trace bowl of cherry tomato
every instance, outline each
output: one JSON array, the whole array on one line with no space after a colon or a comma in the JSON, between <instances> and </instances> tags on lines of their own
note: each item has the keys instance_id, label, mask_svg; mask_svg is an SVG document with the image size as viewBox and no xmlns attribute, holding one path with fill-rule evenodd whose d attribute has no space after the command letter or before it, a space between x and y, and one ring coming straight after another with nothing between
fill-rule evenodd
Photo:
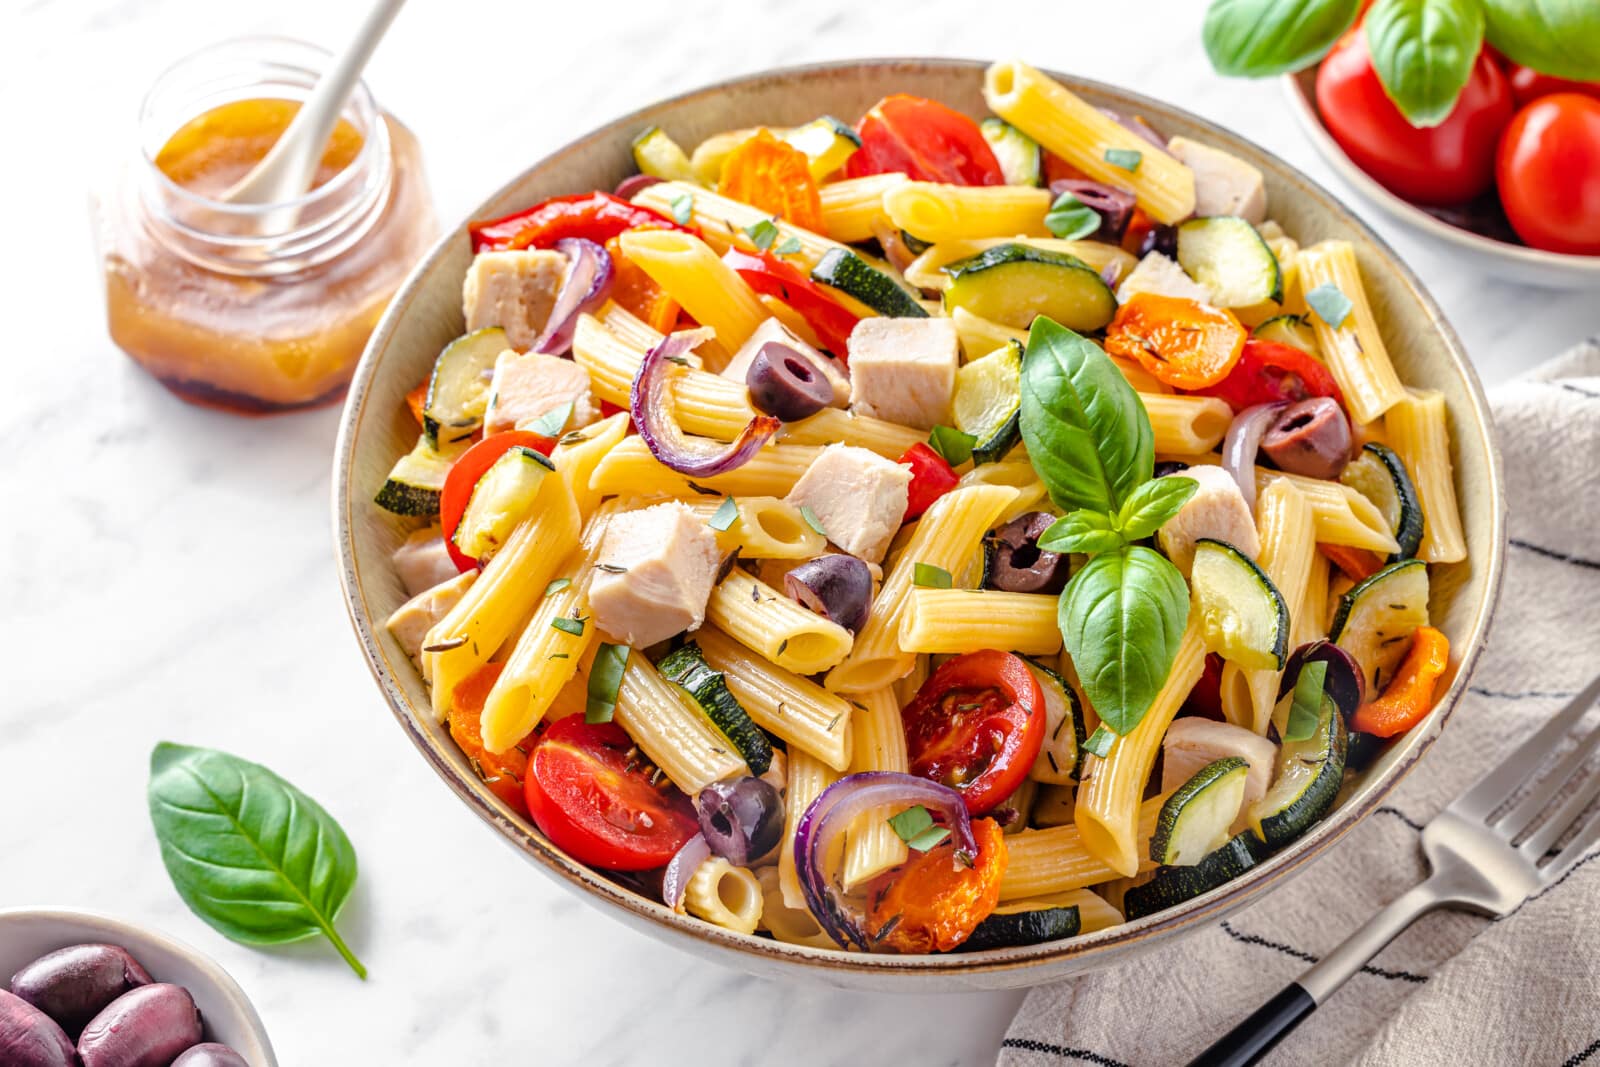
<instances>
[{"instance_id":1,"label":"bowl of cherry tomato","mask_svg":"<svg viewBox=\"0 0 1600 1067\"><path fill-rule=\"evenodd\" d=\"M1295 115L1319 152L1362 196L1397 219L1441 242L1470 251L1510 280L1553 288L1580 288L1600 285L1600 81L1580 82L1556 78L1506 60L1487 45L1479 52L1470 79L1449 116L1435 128L1414 128L1387 95L1374 70L1365 34L1352 30L1316 66L1284 78Z\"/></svg>"}]
</instances>

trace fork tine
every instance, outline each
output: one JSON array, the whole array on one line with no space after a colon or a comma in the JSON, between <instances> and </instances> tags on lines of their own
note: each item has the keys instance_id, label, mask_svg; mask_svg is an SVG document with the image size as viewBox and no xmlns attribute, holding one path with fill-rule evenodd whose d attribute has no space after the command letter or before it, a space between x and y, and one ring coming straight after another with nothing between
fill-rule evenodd
<instances>
[{"instance_id":1,"label":"fork tine","mask_svg":"<svg viewBox=\"0 0 1600 1067\"><path fill-rule=\"evenodd\" d=\"M1536 863L1546 850L1550 848L1600 794L1600 771L1592 774L1563 803L1560 808L1533 833L1520 847L1524 854ZM1586 738L1586 747L1593 747L1587 743L1600 736L1599 727Z\"/></svg>"},{"instance_id":2,"label":"fork tine","mask_svg":"<svg viewBox=\"0 0 1600 1067\"><path fill-rule=\"evenodd\" d=\"M1596 812L1589 820L1584 829L1539 871L1539 878L1547 884L1554 882L1565 874L1600 842L1600 812Z\"/></svg>"},{"instance_id":3,"label":"fork tine","mask_svg":"<svg viewBox=\"0 0 1600 1067\"><path fill-rule=\"evenodd\" d=\"M1600 695L1600 676L1597 676L1564 708L1468 790L1459 796L1447 809L1467 818L1483 820L1504 802L1537 768L1542 759L1571 729Z\"/></svg>"},{"instance_id":4,"label":"fork tine","mask_svg":"<svg viewBox=\"0 0 1600 1067\"><path fill-rule=\"evenodd\" d=\"M1535 784L1525 797L1521 800L1496 823L1505 837L1512 838L1524 831L1547 806L1560 790L1568 784L1600 742L1600 728L1591 731L1560 759L1553 768ZM1581 808L1567 816L1567 825L1581 812Z\"/></svg>"}]
</instances>

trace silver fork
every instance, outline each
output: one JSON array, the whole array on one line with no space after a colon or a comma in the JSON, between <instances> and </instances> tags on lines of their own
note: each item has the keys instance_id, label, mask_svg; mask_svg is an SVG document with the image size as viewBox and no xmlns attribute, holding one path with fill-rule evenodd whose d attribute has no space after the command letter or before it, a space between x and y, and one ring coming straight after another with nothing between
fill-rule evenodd
<instances>
[{"instance_id":1,"label":"silver fork","mask_svg":"<svg viewBox=\"0 0 1600 1067\"><path fill-rule=\"evenodd\" d=\"M1542 822L1535 821L1582 769L1589 755L1600 745L1600 726L1591 730L1544 774L1535 773L1600 696L1598 676L1552 719L1429 822L1420 837L1432 873L1423 883L1401 895L1295 981L1193 1060L1188 1067L1242 1067L1253 1064L1422 914L1440 907L1460 908L1495 917L1505 916L1535 892L1554 883L1600 841L1600 810L1558 850L1547 856L1600 793L1600 771L1591 774ZM1513 805L1506 806L1531 779L1533 787Z\"/></svg>"}]
</instances>

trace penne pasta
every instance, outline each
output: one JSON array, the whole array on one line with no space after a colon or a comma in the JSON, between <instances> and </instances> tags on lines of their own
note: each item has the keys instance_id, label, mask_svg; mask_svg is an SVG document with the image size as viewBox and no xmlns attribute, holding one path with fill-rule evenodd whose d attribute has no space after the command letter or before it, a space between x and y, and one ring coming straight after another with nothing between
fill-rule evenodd
<instances>
[{"instance_id":1,"label":"penne pasta","mask_svg":"<svg viewBox=\"0 0 1600 1067\"><path fill-rule=\"evenodd\" d=\"M1456 497L1447 423L1448 414L1442 394L1432 391L1409 391L1386 413L1384 426L1390 443L1412 477L1423 512L1424 526L1418 557L1430 563L1456 563L1468 558Z\"/></svg>"},{"instance_id":2,"label":"penne pasta","mask_svg":"<svg viewBox=\"0 0 1600 1067\"><path fill-rule=\"evenodd\" d=\"M779 867L774 865L759 868L754 872L763 892L763 907L759 928L768 931L776 941L824 949L833 949L839 947L821 928L802 901L798 906L791 906L783 892Z\"/></svg>"},{"instance_id":3,"label":"penne pasta","mask_svg":"<svg viewBox=\"0 0 1600 1067\"><path fill-rule=\"evenodd\" d=\"M714 331L719 342L730 354L741 346L769 315L749 285L701 239L686 232L661 229L634 229L623 232L620 239L623 253L668 293L696 321Z\"/></svg>"},{"instance_id":4,"label":"penne pasta","mask_svg":"<svg viewBox=\"0 0 1600 1067\"><path fill-rule=\"evenodd\" d=\"M688 880L685 889L684 907L687 912L723 928L742 934L752 934L759 927L763 910L763 889L755 875L746 868L737 867L721 856L713 856L700 863Z\"/></svg>"},{"instance_id":5,"label":"penne pasta","mask_svg":"<svg viewBox=\"0 0 1600 1067\"><path fill-rule=\"evenodd\" d=\"M590 480L590 490L605 495L631 494L692 499L713 494L736 496L786 496L821 451L821 447L796 445L768 445L759 450L749 462L732 471L691 481L657 461L641 438L630 435L612 449L597 466Z\"/></svg>"},{"instance_id":6,"label":"penne pasta","mask_svg":"<svg viewBox=\"0 0 1600 1067\"><path fill-rule=\"evenodd\" d=\"M1041 830L1028 830L1007 836L1007 865L1000 886L1000 899L1004 902L1081 889L1116 879L1120 872L1109 865L1102 856L1087 846L1077 825L1065 825ZM1143 871L1157 866L1148 856L1148 842L1165 799L1165 794L1136 804L1137 867Z\"/></svg>"},{"instance_id":7,"label":"penne pasta","mask_svg":"<svg viewBox=\"0 0 1600 1067\"><path fill-rule=\"evenodd\" d=\"M781 499L769 497L720 498L703 497L685 504L698 516L709 523L723 507L725 499L733 499L738 514L726 530L717 531L718 544L725 553L738 549L741 557L748 560L780 559L806 560L826 552L827 540L808 524L797 507Z\"/></svg>"},{"instance_id":8,"label":"penne pasta","mask_svg":"<svg viewBox=\"0 0 1600 1067\"><path fill-rule=\"evenodd\" d=\"M807 609L735 565L713 590L706 608L706 619L726 634L779 667L803 676L831 669L847 655L854 639L848 630Z\"/></svg>"},{"instance_id":9,"label":"penne pasta","mask_svg":"<svg viewBox=\"0 0 1600 1067\"><path fill-rule=\"evenodd\" d=\"M988 590L912 588L901 621L899 648L907 653L958 654L979 647L993 647L1015 651L1025 655L1053 655L1061 650L1062 636L1057 620L1057 596L1046 594L1013 593Z\"/></svg>"},{"instance_id":10,"label":"penne pasta","mask_svg":"<svg viewBox=\"0 0 1600 1067\"><path fill-rule=\"evenodd\" d=\"M1141 393L1140 398L1150 419L1156 452L1184 456L1196 456L1211 452L1222 442L1233 419L1233 411L1225 401L1212 397L1177 395L1153 395Z\"/></svg>"},{"instance_id":11,"label":"penne pasta","mask_svg":"<svg viewBox=\"0 0 1600 1067\"><path fill-rule=\"evenodd\" d=\"M629 418L626 413L619 412L587 427L573 431L561 437L551 455L558 471L566 482L581 515L588 518L600 503L600 496L591 490L590 483L594 471L605 455L619 443L628 432Z\"/></svg>"},{"instance_id":12,"label":"penne pasta","mask_svg":"<svg viewBox=\"0 0 1600 1067\"><path fill-rule=\"evenodd\" d=\"M1049 236L1043 220L1052 200L1049 190L1022 186L970 186L911 181L891 187L883 196L884 209L892 224L924 241L940 242L980 238L998 233L1008 233L1036 237Z\"/></svg>"},{"instance_id":13,"label":"penne pasta","mask_svg":"<svg viewBox=\"0 0 1600 1067\"><path fill-rule=\"evenodd\" d=\"M846 771L851 758L851 705L847 700L769 661L712 626L704 626L694 634L709 666L723 673L728 688L756 724L789 743L792 775L795 748L808 752L836 771Z\"/></svg>"},{"instance_id":14,"label":"penne pasta","mask_svg":"<svg viewBox=\"0 0 1600 1067\"><path fill-rule=\"evenodd\" d=\"M1338 326L1329 325L1315 310L1308 317L1316 336L1320 353L1338 384L1354 422L1363 423L1375 420L1407 395L1394 370L1365 291L1353 246L1346 240L1328 240L1301 250L1296 258L1300 284L1307 294L1324 285L1334 286L1352 306Z\"/></svg>"},{"instance_id":15,"label":"penne pasta","mask_svg":"<svg viewBox=\"0 0 1600 1067\"><path fill-rule=\"evenodd\" d=\"M1047 489L1025 457L1020 462L1006 461L979 465L961 476L958 485L964 487L983 485L996 485L1007 486L1017 491L1017 497L1001 512L1000 521L1007 521L1027 511L1052 507L1047 498Z\"/></svg>"},{"instance_id":16,"label":"penne pasta","mask_svg":"<svg viewBox=\"0 0 1600 1067\"><path fill-rule=\"evenodd\" d=\"M910 180L903 174L890 172L858 178L848 178L824 184L819 188L825 235L835 241L849 243L865 242L874 239L874 224L885 217L884 194Z\"/></svg>"},{"instance_id":17,"label":"penne pasta","mask_svg":"<svg viewBox=\"0 0 1600 1067\"><path fill-rule=\"evenodd\" d=\"M613 712L614 720L679 789L692 796L713 782L750 773L749 767L723 734L714 727L684 689L664 679L641 651L629 654Z\"/></svg>"},{"instance_id":18,"label":"penne pasta","mask_svg":"<svg viewBox=\"0 0 1600 1067\"><path fill-rule=\"evenodd\" d=\"M851 773L874 771L908 771L907 747L901 717L901 705L891 687L861 694L858 699L861 706L853 715ZM842 880L847 892L907 861L907 846L887 820L897 812L888 806L870 810L858 817L848 833Z\"/></svg>"},{"instance_id":19,"label":"penne pasta","mask_svg":"<svg viewBox=\"0 0 1600 1067\"><path fill-rule=\"evenodd\" d=\"M673 202L684 196L689 198L689 224L699 230L703 238L719 255L732 247L750 250L755 248L747 229L765 221L774 223L778 232L778 244L791 237L801 245L798 250L785 256L785 260L807 275L829 250L848 246L772 216L762 210L696 186L680 182L660 182L641 189L633 198L633 202L652 209L672 218L674 214Z\"/></svg>"},{"instance_id":20,"label":"penne pasta","mask_svg":"<svg viewBox=\"0 0 1600 1067\"><path fill-rule=\"evenodd\" d=\"M789 908L809 914L804 894L800 887L794 856L794 842L801 816L823 791L840 777L839 771L821 761L803 748L789 751L785 795L785 827L779 850L778 868L781 896ZM831 862L835 857L824 857Z\"/></svg>"}]
</instances>

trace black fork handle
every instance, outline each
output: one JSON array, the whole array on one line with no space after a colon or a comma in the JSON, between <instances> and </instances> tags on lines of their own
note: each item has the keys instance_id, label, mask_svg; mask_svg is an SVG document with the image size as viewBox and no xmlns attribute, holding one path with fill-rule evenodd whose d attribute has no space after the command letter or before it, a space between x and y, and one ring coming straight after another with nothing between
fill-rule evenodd
<instances>
[{"instance_id":1,"label":"black fork handle","mask_svg":"<svg viewBox=\"0 0 1600 1067\"><path fill-rule=\"evenodd\" d=\"M1317 1006L1310 993L1297 983L1291 983L1189 1063L1188 1067L1246 1067L1256 1063L1285 1036L1303 1021Z\"/></svg>"}]
</instances>

